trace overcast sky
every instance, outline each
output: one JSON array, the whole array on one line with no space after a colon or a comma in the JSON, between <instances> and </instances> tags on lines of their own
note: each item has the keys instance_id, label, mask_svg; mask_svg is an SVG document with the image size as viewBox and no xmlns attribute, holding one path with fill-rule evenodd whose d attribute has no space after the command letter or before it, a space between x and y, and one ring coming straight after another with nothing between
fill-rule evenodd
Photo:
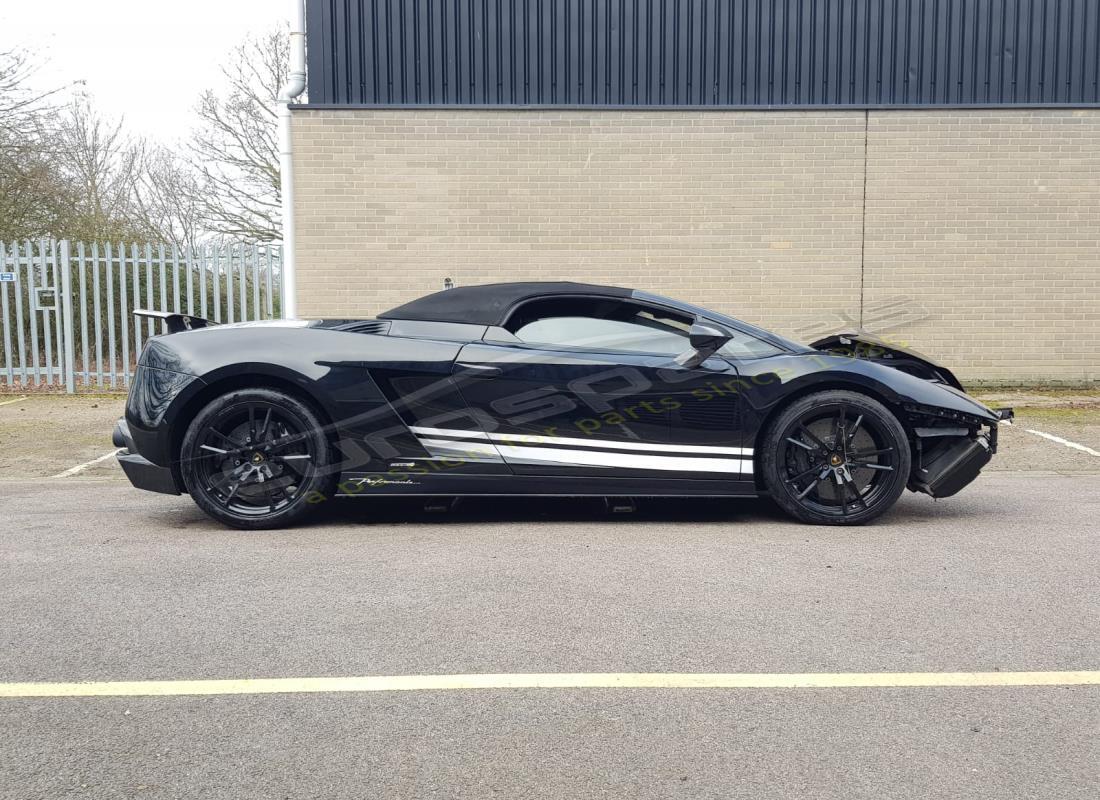
<instances>
[{"instance_id":1,"label":"overcast sky","mask_svg":"<svg viewBox=\"0 0 1100 800\"><path fill-rule=\"evenodd\" d=\"M83 79L98 108L111 115L125 115L128 129L168 143L187 134L191 111L201 90L219 84L218 65L237 42L249 32L261 32L287 19L287 0L0 0L0 50L22 45L40 55L43 66L35 77L35 84L47 88Z\"/></svg>"}]
</instances>

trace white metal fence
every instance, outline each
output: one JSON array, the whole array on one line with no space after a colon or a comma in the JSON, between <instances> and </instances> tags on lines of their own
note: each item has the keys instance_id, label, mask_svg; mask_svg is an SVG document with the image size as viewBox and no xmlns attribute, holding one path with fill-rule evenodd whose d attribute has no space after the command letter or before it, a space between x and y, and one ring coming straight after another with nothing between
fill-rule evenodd
<instances>
[{"instance_id":1,"label":"white metal fence","mask_svg":"<svg viewBox=\"0 0 1100 800\"><path fill-rule=\"evenodd\" d=\"M172 311L227 322L279 317L281 245L235 243L200 245L183 249L163 244L72 243L63 239L0 243L0 311L3 317L3 335L0 341L0 385L16 388L61 388L73 393L79 387L113 389L128 386L145 339L162 332L162 323L132 317L135 307Z\"/></svg>"}]
</instances>

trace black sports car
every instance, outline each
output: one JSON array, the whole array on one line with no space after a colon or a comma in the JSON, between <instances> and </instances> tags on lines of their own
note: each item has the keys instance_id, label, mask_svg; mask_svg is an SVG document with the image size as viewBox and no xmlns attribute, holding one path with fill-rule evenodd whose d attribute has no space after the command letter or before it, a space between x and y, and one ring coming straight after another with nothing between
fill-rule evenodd
<instances>
[{"instance_id":1,"label":"black sports car","mask_svg":"<svg viewBox=\"0 0 1100 800\"><path fill-rule=\"evenodd\" d=\"M176 313L136 312L161 319L168 333L148 340L114 439L122 467L135 487L174 494L186 491L214 519L246 529L288 525L331 496L393 495L770 496L792 516L807 523L864 523L887 511L906 487L938 498L953 495L974 479L996 450L998 422L1012 413L992 411L967 395L951 372L918 354L862 333L842 334L805 346L715 312L641 291L564 282L499 284L448 289L365 320L298 320L218 325Z\"/></svg>"}]
</instances>

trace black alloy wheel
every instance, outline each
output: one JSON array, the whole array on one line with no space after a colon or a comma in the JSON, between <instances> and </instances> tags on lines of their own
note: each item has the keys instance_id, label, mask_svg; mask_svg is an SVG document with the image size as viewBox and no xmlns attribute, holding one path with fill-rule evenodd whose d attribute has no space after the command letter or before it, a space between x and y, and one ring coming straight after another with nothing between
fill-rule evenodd
<instances>
[{"instance_id":1,"label":"black alloy wheel","mask_svg":"<svg viewBox=\"0 0 1100 800\"><path fill-rule=\"evenodd\" d=\"M317 496L330 497L336 476L329 474L332 450L321 423L314 411L296 398L270 388L233 391L210 402L189 425L181 450L181 472L187 489L200 508L216 520L238 528L255 529L282 527L296 522L315 505Z\"/></svg>"},{"instance_id":2,"label":"black alloy wheel","mask_svg":"<svg viewBox=\"0 0 1100 800\"><path fill-rule=\"evenodd\" d=\"M911 460L908 438L898 419L881 403L856 391L830 390L802 397L782 411L770 427L764 441L762 464L764 479L773 498L788 513L800 520L811 523L848 525L868 522L888 510L898 498L908 482Z\"/></svg>"}]
</instances>

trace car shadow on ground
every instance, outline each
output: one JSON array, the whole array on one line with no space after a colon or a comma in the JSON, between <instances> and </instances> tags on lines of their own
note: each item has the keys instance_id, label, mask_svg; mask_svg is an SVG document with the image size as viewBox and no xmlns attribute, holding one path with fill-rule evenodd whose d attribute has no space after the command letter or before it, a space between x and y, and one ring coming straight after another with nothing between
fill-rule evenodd
<instances>
[{"instance_id":1,"label":"car shadow on ground","mask_svg":"<svg viewBox=\"0 0 1100 800\"><path fill-rule=\"evenodd\" d=\"M318 513L305 521L304 526L322 526L328 524L400 524L405 523L464 524L482 522L609 522L636 523L640 522L741 521L760 519L779 521L786 519L778 508L767 498L635 498L632 503L615 498L585 497L480 497L389 498L338 498L318 508Z\"/></svg>"},{"instance_id":2,"label":"car shadow on ground","mask_svg":"<svg viewBox=\"0 0 1100 800\"><path fill-rule=\"evenodd\" d=\"M307 527L331 524L358 525L401 524L463 524L483 522L549 522L668 523L716 522L734 524L753 523L803 525L789 517L768 498L634 498L632 509L625 509L621 499L593 497L485 497L391 498L336 498L303 523ZM883 516L878 524L937 522L998 515L1003 506L974 503L972 498L942 501L906 492L895 506Z\"/></svg>"},{"instance_id":3,"label":"car shadow on ground","mask_svg":"<svg viewBox=\"0 0 1100 800\"><path fill-rule=\"evenodd\" d=\"M412 497L336 498L317 506L315 512L292 528L299 531L335 528L413 525L452 526L482 523L517 523L690 524L701 523L784 525L794 528L806 527L783 513L769 498L635 498L631 509L619 498L585 497L462 497L440 497ZM937 501L923 495L905 493L894 507L878 520L864 527L955 522L1013 514L1012 503L988 494ZM155 514L160 523L176 529L226 529L204 515L196 506L178 507Z\"/></svg>"}]
</instances>

